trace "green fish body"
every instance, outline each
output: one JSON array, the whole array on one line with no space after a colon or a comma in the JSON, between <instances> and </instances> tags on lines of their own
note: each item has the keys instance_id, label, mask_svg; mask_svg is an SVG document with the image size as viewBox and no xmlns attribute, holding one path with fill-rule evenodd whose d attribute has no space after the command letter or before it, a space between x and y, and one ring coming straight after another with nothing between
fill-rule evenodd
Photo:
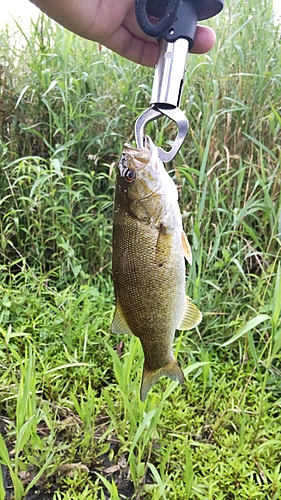
<instances>
[{"instance_id":1,"label":"green fish body","mask_svg":"<svg viewBox=\"0 0 281 500\"><path fill-rule=\"evenodd\" d=\"M114 334L133 334L140 339L145 358L143 372L141 392L141 400L144 401L149 389L164 375L183 384L184 375L173 354L172 347L176 329L191 329L201 321L201 313L185 294L185 257L191 265L192 259L191 250L187 239L183 231L176 186L159 158L157 149L150 138L146 137L146 149L140 150L125 144L117 170L113 228L113 277L116 301L116 309L111 329Z\"/></svg>"}]
</instances>

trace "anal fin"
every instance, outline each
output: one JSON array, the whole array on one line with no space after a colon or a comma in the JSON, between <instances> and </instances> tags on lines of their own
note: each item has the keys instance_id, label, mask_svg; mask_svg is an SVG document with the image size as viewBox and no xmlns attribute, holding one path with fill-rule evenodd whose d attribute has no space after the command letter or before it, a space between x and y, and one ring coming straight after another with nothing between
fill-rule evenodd
<instances>
[{"instance_id":1,"label":"anal fin","mask_svg":"<svg viewBox=\"0 0 281 500\"><path fill-rule=\"evenodd\" d=\"M128 334L132 335L133 333L129 327L122 313L120 306L117 301L115 312L112 324L111 325L111 332L115 334Z\"/></svg>"}]
</instances>

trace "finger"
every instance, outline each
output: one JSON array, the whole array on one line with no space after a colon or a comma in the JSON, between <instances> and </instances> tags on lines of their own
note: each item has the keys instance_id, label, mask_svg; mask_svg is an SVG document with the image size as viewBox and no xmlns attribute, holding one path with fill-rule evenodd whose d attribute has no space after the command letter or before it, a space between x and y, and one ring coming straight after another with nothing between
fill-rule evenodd
<instances>
[{"instance_id":1,"label":"finger","mask_svg":"<svg viewBox=\"0 0 281 500\"><path fill-rule=\"evenodd\" d=\"M120 55L139 64L152 67L157 63L159 48L158 44L153 41L152 42L148 42L135 36L131 33L122 25L112 36L102 41L103 44ZM214 45L216 38L215 32L211 28L204 26L198 26L195 34L194 45L191 51L193 53L201 54L209 51Z\"/></svg>"},{"instance_id":2,"label":"finger","mask_svg":"<svg viewBox=\"0 0 281 500\"><path fill-rule=\"evenodd\" d=\"M159 50L159 44L155 41L150 42L137 37L128 31L125 27L121 26L118 30L109 37L102 40L102 44L104 45L118 54L132 61L145 66L153 67L157 62Z\"/></svg>"},{"instance_id":3,"label":"finger","mask_svg":"<svg viewBox=\"0 0 281 500\"><path fill-rule=\"evenodd\" d=\"M208 52L214 45L216 40L216 36L214 30L210 27L198 25L196 31L194 40L194 44L190 52L193 53L202 54Z\"/></svg>"}]
</instances>

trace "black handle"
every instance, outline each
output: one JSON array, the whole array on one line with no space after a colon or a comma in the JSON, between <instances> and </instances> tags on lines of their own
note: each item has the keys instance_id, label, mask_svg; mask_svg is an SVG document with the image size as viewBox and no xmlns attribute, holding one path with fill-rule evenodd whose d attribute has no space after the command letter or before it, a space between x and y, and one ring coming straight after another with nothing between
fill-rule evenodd
<instances>
[{"instance_id":1,"label":"black handle","mask_svg":"<svg viewBox=\"0 0 281 500\"><path fill-rule=\"evenodd\" d=\"M186 2L193 5L198 14L198 21L204 20L213 17L219 13L222 9L224 4L224 0L189 0ZM147 0L146 7L147 13L157 18L161 19L166 13L169 2L169 0Z\"/></svg>"},{"instance_id":2,"label":"black handle","mask_svg":"<svg viewBox=\"0 0 281 500\"><path fill-rule=\"evenodd\" d=\"M137 19L140 26L145 33L159 39L163 38L168 41L173 42L180 38L186 38L189 42L189 49L193 45L197 22L217 15L223 9L224 0L135 0L136 12ZM155 25L148 19L147 14L148 14L161 20Z\"/></svg>"}]
</instances>

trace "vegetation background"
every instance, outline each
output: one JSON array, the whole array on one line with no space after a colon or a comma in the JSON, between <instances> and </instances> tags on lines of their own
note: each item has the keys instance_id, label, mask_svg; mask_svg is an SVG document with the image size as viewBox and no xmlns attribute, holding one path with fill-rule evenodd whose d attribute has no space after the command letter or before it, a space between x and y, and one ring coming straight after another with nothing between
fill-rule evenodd
<instances>
[{"instance_id":1,"label":"vegetation background","mask_svg":"<svg viewBox=\"0 0 281 500\"><path fill-rule=\"evenodd\" d=\"M149 104L153 70L126 61L109 51L73 35L41 15L26 33L20 25L2 30L0 37L0 117L1 123L0 222L0 499L123 499L280 499L281 485L281 387L280 376L281 318L281 167L281 71L280 26L274 24L271 0L238 0L226 2L225 11L210 22L219 37L215 48L207 55L189 57L182 106L190 121L190 132L179 154L168 168L179 189L184 225L193 248L194 262L188 271L187 290L205 315L198 330L176 336L175 351L188 379L184 387L162 378L144 404L139 401L142 355L138 339L111 335L109 330L115 304L110 270L112 217L115 169L124 141L134 141L133 121ZM167 119L146 128L158 144L167 148L176 131Z\"/></svg>"}]
</instances>

